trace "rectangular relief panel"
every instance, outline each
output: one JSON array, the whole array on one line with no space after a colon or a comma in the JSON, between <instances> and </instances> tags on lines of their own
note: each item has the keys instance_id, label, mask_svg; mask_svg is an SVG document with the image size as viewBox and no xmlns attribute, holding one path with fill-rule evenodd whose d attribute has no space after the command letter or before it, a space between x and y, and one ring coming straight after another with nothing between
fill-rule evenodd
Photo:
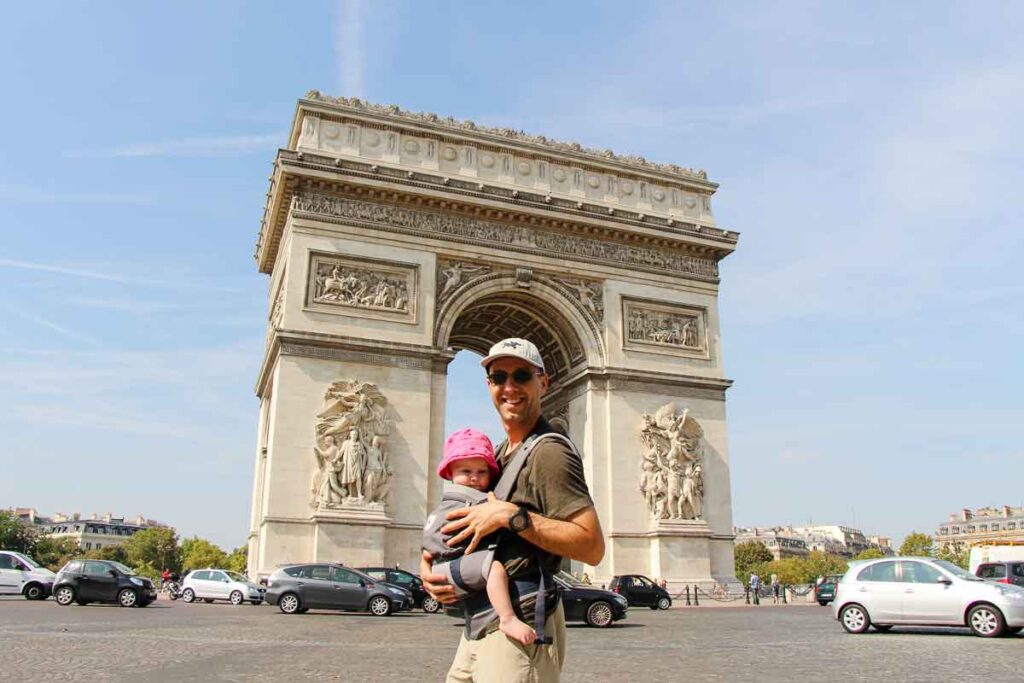
<instances>
[{"instance_id":1,"label":"rectangular relief panel","mask_svg":"<svg viewBox=\"0 0 1024 683\"><path fill-rule=\"evenodd\" d=\"M709 360L710 356L707 335L707 308L645 299L622 297L622 311L623 349L673 355Z\"/></svg>"},{"instance_id":2,"label":"rectangular relief panel","mask_svg":"<svg viewBox=\"0 0 1024 683\"><path fill-rule=\"evenodd\" d=\"M367 258L353 258L312 251L310 255L305 306L306 310L358 317L381 319L413 324L417 322L416 304L418 289L419 265Z\"/></svg>"}]
</instances>

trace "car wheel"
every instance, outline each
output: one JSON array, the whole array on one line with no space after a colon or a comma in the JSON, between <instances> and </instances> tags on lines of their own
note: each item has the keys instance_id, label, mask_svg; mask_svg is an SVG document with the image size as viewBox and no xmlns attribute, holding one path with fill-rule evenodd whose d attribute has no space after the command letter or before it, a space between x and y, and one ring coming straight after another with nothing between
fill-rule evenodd
<instances>
[{"instance_id":1,"label":"car wheel","mask_svg":"<svg viewBox=\"0 0 1024 683\"><path fill-rule=\"evenodd\" d=\"M125 588L118 593L118 602L123 607L133 607L137 605L138 601L138 595L133 589Z\"/></svg>"},{"instance_id":2,"label":"car wheel","mask_svg":"<svg viewBox=\"0 0 1024 683\"><path fill-rule=\"evenodd\" d=\"M44 592L42 587L38 584L29 584L24 591L25 598L29 600L39 600L44 598Z\"/></svg>"},{"instance_id":3,"label":"car wheel","mask_svg":"<svg viewBox=\"0 0 1024 683\"><path fill-rule=\"evenodd\" d=\"M304 612L299 599L297 595L293 593L285 593L278 601L278 606L281 612L285 614L293 614L299 612Z\"/></svg>"},{"instance_id":4,"label":"car wheel","mask_svg":"<svg viewBox=\"0 0 1024 683\"><path fill-rule=\"evenodd\" d=\"M428 596L423 599L422 604L422 608L424 612L432 614L439 612L440 606L437 600L430 596Z\"/></svg>"},{"instance_id":5,"label":"car wheel","mask_svg":"<svg viewBox=\"0 0 1024 683\"><path fill-rule=\"evenodd\" d=\"M60 586L54 594L54 598L58 605L63 606L69 606L75 599L75 590L69 586Z\"/></svg>"},{"instance_id":6,"label":"car wheel","mask_svg":"<svg viewBox=\"0 0 1024 683\"><path fill-rule=\"evenodd\" d=\"M891 631L892 625L886 624L873 624L873 628L877 631L882 632L886 632Z\"/></svg>"},{"instance_id":7,"label":"car wheel","mask_svg":"<svg viewBox=\"0 0 1024 683\"><path fill-rule=\"evenodd\" d=\"M1015 635L1019 633L1024 627L1005 627L1004 631L1004 635Z\"/></svg>"},{"instance_id":8,"label":"car wheel","mask_svg":"<svg viewBox=\"0 0 1024 683\"><path fill-rule=\"evenodd\" d=\"M196 597L193 589L187 588L182 592L181 596L184 602L188 603L192 603L195 601Z\"/></svg>"},{"instance_id":9,"label":"car wheel","mask_svg":"<svg viewBox=\"0 0 1024 683\"><path fill-rule=\"evenodd\" d=\"M611 606L608 602L601 600L597 600L588 607L585 617L586 622L593 627L604 628L610 625L613 620L613 614Z\"/></svg>"},{"instance_id":10,"label":"car wheel","mask_svg":"<svg viewBox=\"0 0 1024 683\"><path fill-rule=\"evenodd\" d=\"M231 593L229 598L232 605L241 605L244 600L244 596L241 592L236 590Z\"/></svg>"},{"instance_id":11,"label":"car wheel","mask_svg":"<svg viewBox=\"0 0 1024 683\"><path fill-rule=\"evenodd\" d=\"M261 605L263 601L261 600L252 600L250 605L257 606Z\"/></svg>"},{"instance_id":12,"label":"car wheel","mask_svg":"<svg viewBox=\"0 0 1024 683\"><path fill-rule=\"evenodd\" d=\"M378 595L371 598L368 605L368 610L375 616L388 616L391 612L391 603L386 597Z\"/></svg>"},{"instance_id":13,"label":"car wheel","mask_svg":"<svg viewBox=\"0 0 1024 683\"><path fill-rule=\"evenodd\" d=\"M818 603L819 605L823 607L827 606L828 602L828 601L823 600L819 600Z\"/></svg>"},{"instance_id":14,"label":"car wheel","mask_svg":"<svg viewBox=\"0 0 1024 683\"><path fill-rule=\"evenodd\" d=\"M671 606L671 599L667 597L663 597L658 600L657 605L657 609L662 610L668 610Z\"/></svg>"},{"instance_id":15,"label":"car wheel","mask_svg":"<svg viewBox=\"0 0 1024 683\"><path fill-rule=\"evenodd\" d=\"M869 617L865 609L861 606L857 604L850 604L843 607L840 613L839 618L842 625L845 630L850 633L857 634L864 633L871 625Z\"/></svg>"},{"instance_id":16,"label":"car wheel","mask_svg":"<svg viewBox=\"0 0 1024 683\"><path fill-rule=\"evenodd\" d=\"M969 627L974 634L981 637L996 637L1002 634L1005 627L1005 622L1003 616L999 610L993 606L988 604L982 604L974 606L968 613L967 622Z\"/></svg>"}]
</instances>

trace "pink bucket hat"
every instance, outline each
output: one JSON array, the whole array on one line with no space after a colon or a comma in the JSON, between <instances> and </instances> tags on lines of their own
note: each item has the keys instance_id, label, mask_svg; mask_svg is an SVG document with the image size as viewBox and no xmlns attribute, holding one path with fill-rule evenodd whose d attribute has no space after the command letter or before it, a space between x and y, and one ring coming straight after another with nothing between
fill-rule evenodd
<instances>
[{"instance_id":1,"label":"pink bucket hat","mask_svg":"<svg viewBox=\"0 0 1024 683\"><path fill-rule=\"evenodd\" d=\"M479 431L469 428L453 432L446 440L442 459L437 471L440 477L450 480L451 476L449 469L452 464L460 460L471 458L481 458L486 461L492 476L497 475L499 470L495 457L492 443L486 435Z\"/></svg>"}]
</instances>

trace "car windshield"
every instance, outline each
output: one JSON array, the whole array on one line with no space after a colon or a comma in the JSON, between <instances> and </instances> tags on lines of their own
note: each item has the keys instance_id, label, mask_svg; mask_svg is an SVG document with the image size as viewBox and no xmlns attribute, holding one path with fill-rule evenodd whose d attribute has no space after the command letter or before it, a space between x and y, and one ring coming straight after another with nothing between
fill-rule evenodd
<instances>
[{"instance_id":1,"label":"car windshield","mask_svg":"<svg viewBox=\"0 0 1024 683\"><path fill-rule=\"evenodd\" d=\"M934 563L945 571L962 580L971 581L983 581L985 580L972 574L958 566L946 560L934 560Z\"/></svg>"},{"instance_id":2,"label":"car windshield","mask_svg":"<svg viewBox=\"0 0 1024 683\"><path fill-rule=\"evenodd\" d=\"M570 574L564 571L560 571L555 574L556 578L571 586L582 587L588 586Z\"/></svg>"},{"instance_id":3,"label":"car windshield","mask_svg":"<svg viewBox=\"0 0 1024 683\"><path fill-rule=\"evenodd\" d=\"M124 574L130 576L136 575L136 572L132 569L123 564L113 561L108 562L119 571Z\"/></svg>"},{"instance_id":4,"label":"car windshield","mask_svg":"<svg viewBox=\"0 0 1024 683\"><path fill-rule=\"evenodd\" d=\"M229 578L230 578L234 581L246 583L250 582L248 578L236 572L229 571L225 571Z\"/></svg>"},{"instance_id":5,"label":"car windshield","mask_svg":"<svg viewBox=\"0 0 1024 683\"><path fill-rule=\"evenodd\" d=\"M36 569L41 568L41 565L36 562L30 557L23 554L17 553L16 556L19 559L24 563L31 569Z\"/></svg>"}]
</instances>

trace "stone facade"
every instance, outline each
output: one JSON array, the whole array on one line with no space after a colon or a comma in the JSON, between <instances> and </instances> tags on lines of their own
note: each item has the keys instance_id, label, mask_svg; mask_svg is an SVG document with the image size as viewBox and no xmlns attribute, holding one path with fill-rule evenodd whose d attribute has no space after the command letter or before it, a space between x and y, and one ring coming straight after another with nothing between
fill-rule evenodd
<instances>
[{"instance_id":1,"label":"stone facade","mask_svg":"<svg viewBox=\"0 0 1024 683\"><path fill-rule=\"evenodd\" d=\"M253 574L265 574L284 561L336 560L352 564L417 564L422 522L441 497L441 481L434 475L443 443L448 364L461 348L483 353L501 337L527 337L538 345L553 379L543 411L581 447L586 476L608 539L606 559L597 567L572 566L602 581L620 573L642 573L676 582L734 581L725 393L731 382L723 377L718 314L718 262L735 250L738 234L716 226L710 207L716 187L703 172L590 150L572 144L313 93L299 101L288 145L277 154L256 251L257 267L269 276L267 345L256 389L261 402L248 560Z\"/></svg>"},{"instance_id":2,"label":"stone facade","mask_svg":"<svg viewBox=\"0 0 1024 683\"><path fill-rule=\"evenodd\" d=\"M1024 542L1024 508L1007 506L997 508L987 507L974 510L965 509L950 515L948 521L939 525L935 535L935 541L938 549L959 545L968 547L983 542Z\"/></svg>"},{"instance_id":3,"label":"stone facade","mask_svg":"<svg viewBox=\"0 0 1024 683\"><path fill-rule=\"evenodd\" d=\"M822 552L852 559L868 548L878 550L886 555L893 555L891 538L879 536L865 536L861 530L843 525L818 525L816 526L786 526L739 528L735 529L736 543L755 541L763 542L778 560L786 557L805 556L812 552Z\"/></svg>"},{"instance_id":4,"label":"stone facade","mask_svg":"<svg viewBox=\"0 0 1024 683\"><path fill-rule=\"evenodd\" d=\"M65 514L56 512L52 517L40 516L34 508L16 508L11 511L24 523L34 527L40 534L57 538L71 538L82 550L96 550L123 544L129 537L142 530L154 527L167 526L139 515L134 518L115 517L109 513L100 515L94 513L87 517L79 513Z\"/></svg>"}]
</instances>

